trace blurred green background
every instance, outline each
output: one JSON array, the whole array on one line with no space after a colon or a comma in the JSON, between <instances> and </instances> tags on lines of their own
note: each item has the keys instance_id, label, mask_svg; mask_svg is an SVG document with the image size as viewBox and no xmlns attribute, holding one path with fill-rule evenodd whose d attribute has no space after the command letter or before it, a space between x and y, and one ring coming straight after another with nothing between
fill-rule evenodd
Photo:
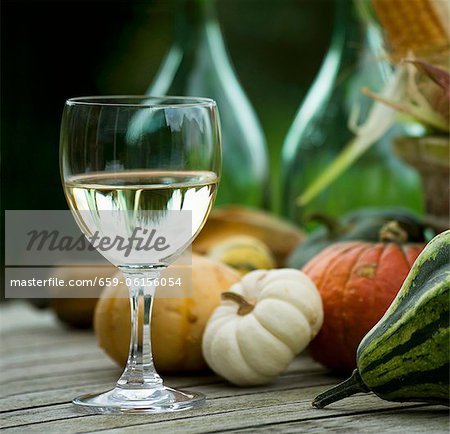
<instances>
[{"instance_id":1,"label":"blurred green background","mask_svg":"<svg viewBox=\"0 0 450 434\"><path fill-rule=\"evenodd\" d=\"M1 18L1 74L2 209L67 209L60 182L58 157L59 127L64 102L68 97L103 94L143 94L151 82L172 40L174 5L173 0L123 1L19 1L3 0ZM218 16L230 57L241 84L258 115L267 139L271 161L272 190L277 190L281 146L295 113L319 67L331 35L334 6L332 0L217 0Z\"/></svg>"}]
</instances>

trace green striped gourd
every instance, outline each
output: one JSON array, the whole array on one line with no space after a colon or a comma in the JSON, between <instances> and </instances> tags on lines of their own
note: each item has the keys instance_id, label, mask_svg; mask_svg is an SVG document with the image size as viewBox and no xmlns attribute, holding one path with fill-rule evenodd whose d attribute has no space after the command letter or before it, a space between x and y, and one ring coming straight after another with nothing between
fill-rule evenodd
<instances>
[{"instance_id":1,"label":"green striped gourd","mask_svg":"<svg viewBox=\"0 0 450 434\"><path fill-rule=\"evenodd\" d=\"M391 401L403 401L426 402L449 405L450 314L449 310L450 298L450 229L430 241L413 265L397 296L383 317L362 340L357 351L357 368L349 379L317 396L311 404L320 409L329 404L359 392L373 392L383 399Z\"/></svg>"}]
</instances>

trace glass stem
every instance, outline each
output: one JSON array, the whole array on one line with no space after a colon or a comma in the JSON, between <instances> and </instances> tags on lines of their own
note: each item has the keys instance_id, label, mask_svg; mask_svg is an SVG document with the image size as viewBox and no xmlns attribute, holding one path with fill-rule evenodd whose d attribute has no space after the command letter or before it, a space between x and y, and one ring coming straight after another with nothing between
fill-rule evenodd
<instances>
[{"instance_id":1,"label":"glass stem","mask_svg":"<svg viewBox=\"0 0 450 434\"><path fill-rule=\"evenodd\" d=\"M143 271L125 271L121 269L129 286L131 314L131 332L129 352L127 363L124 371L117 383L117 386L123 388L155 388L162 385L162 379L157 373L154 366L151 345L151 329L150 331L153 300L155 292L154 280L159 276L161 270Z\"/></svg>"}]
</instances>

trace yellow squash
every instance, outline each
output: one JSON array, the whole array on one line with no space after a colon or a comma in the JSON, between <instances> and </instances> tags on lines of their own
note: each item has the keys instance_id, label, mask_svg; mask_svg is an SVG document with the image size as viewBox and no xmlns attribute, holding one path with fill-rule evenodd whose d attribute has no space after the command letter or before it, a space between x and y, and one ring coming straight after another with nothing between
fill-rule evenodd
<instances>
[{"instance_id":1,"label":"yellow squash","mask_svg":"<svg viewBox=\"0 0 450 434\"><path fill-rule=\"evenodd\" d=\"M201 339L207 319L220 302L220 294L241 278L238 273L225 265L208 258L193 254L192 266L192 297L188 297L188 289L184 287L186 297L178 298L155 298L151 328L153 354L157 370L175 372L200 370L206 368L201 349ZM110 357L124 367L128 353L130 334L130 311L128 295L128 289L123 285L106 287L96 307L94 325L98 343Z\"/></svg>"}]
</instances>

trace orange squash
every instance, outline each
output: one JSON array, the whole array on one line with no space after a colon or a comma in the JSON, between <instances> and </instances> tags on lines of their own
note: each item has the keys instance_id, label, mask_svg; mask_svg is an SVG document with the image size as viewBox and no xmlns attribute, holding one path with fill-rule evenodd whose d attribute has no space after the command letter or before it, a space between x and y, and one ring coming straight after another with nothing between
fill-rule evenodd
<instances>
[{"instance_id":1,"label":"orange squash","mask_svg":"<svg viewBox=\"0 0 450 434\"><path fill-rule=\"evenodd\" d=\"M356 352L358 345L367 332L379 321L395 297L415 260L423 248L424 244L410 244L406 242L380 242L376 243L357 241L336 243L314 257L304 266L303 271L314 281L322 297L324 312L324 321L321 330L309 346L312 358L333 370L345 372L356 368Z\"/></svg>"},{"instance_id":2,"label":"orange squash","mask_svg":"<svg viewBox=\"0 0 450 434\"><path fill-rule=\"evenodd\" d=\"M180 291L187 297L177 298L155 298L152 319L152 347L154 359L157 370L164 372L182 372L202 370L207 367L202 355L201 342L204 329L207 321L214 309L220 304L221 293L229 289L232 285L240 280L240 275L233 269L221 263L200 255L192 254L192 268L186 268L185 272L192 273L192 294L188 293L188 287L181 286ZM123 283L116 286L110 286L105 288L97 304L94 319L94 326L98 343L112 359L124 366L127 360L130 337L130 308L128 296L128 290ZM120 273L117 277L121 278Z\"/></svg>"}]
</instances>

